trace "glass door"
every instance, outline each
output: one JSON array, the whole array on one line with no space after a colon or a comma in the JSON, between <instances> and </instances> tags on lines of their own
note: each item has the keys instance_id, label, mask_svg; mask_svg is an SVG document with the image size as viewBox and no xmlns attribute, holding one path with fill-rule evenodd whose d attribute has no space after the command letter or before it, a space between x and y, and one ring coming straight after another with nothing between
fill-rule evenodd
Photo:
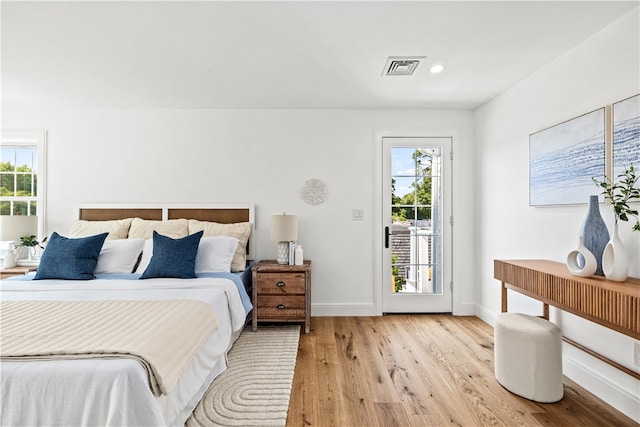
<instances>
[{"instance_id":1,"label":"glass door","mask_svg":"<svg viewBox=\"0 0 640 427\"><path fill-rule=\"evenodd\" d=\"M451 271L451 157L451 138L412 138L383 138L383 221L384 225L383 274L383 312L452 312Z\"/></svg>"}]
</instances>

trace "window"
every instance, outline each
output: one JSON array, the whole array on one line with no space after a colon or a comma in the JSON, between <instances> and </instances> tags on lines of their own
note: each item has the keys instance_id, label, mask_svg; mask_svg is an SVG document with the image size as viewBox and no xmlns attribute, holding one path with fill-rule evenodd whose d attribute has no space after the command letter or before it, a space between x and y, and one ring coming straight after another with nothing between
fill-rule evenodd
<instances>
[{"instance_id":1,"label":"window","mask_svg":"<svg viewBox=\"0 0 640 427\"><path fill-rule=\"evenodd\" d=\"M442 284L439 279L442 259L441 229L442 179L441 175L443 147L437 146L412 147L408 146L391 147L391 184L392 188L391 199L391 216L392 272L394 280L393 292L438 294L442 294Z\"/></svg>"},{"instance_id":2,"label":"window","mask_svg":"<svg viewBox=\"0 0 640 427\"><path fill-rule=\"evenodd\" d=\"M42 131L2 131L2 136L0 142L0 215L13 215L38 216L38 234L41 235L44 229L45 203L45 179L46 133Z\"/></svg>"}]
</instances>

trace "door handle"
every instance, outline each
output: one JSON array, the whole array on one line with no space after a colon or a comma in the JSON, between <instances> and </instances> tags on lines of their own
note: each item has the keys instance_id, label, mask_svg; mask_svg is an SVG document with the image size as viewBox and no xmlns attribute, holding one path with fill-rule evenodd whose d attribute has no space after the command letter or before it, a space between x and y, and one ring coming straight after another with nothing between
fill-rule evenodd
<instances>
[{"instance_id":1,"label":"door handle","mask_svg":"<svg viewBox=\"0 0 640 427\"><path fill-rule=\"evenodd\" d=\"M385 248L389 248L389 228L387 225L385 228Z\"/></svg>"}]
</instances>

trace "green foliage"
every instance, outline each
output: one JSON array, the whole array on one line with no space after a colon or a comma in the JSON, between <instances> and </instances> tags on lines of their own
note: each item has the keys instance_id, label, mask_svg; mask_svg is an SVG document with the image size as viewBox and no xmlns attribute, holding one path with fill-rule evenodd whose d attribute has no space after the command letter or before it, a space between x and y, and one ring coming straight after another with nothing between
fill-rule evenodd
<instances>
[{"instance_id":1,"label":"green foliage","mask_svg":"<svg viewBox=\"0 0 640 427\"><path fill-rule=\"evenodd\" d=\"M397 255L392 253L392 272L394 287L394 292L401 292L404 288L406 281L405 277L400 273L400 269L398 265L396 265L397 261Z\"/></svg>"},{"instance_id":2,"label":"green foliage","mask_svg":"<svg viewBox=\"0 0 640 427\"><path fill-rule=\"evenodd\" d=\"M618 175L619 181L612 184L606 176L603 181L592 178L596 185L603 189L602 193L606 199L610 201L614 209L615 220L616 224L620 221L628 221L630 217L635 218L636 223L633 227L633 231L640 231L640 222L638 210L632 209L628 204L634 201L640 201L640 187L636 187L640 177L636 177L633 164L622 174Z\"/></svg>"},{"instance_id":3,"label":"green foliage","mask_svg":"<svg viewBox=\"0 0 640 427\"><path fill-rule=\"evenodd\" d=\"M4 162L0 162L0 197L33 197L37 196L37 174L34 174L32 169L27 165L15 166L9 161Z\"/></svg>"},{"instance_id":4,"label":"green foliage","mask_svg":"<svg viewBox=\"0 0 640 427\"><path fill-rule=\"evenodd\" d=\"M14 171L14 167L10 160L5 162L0 162L0 172L12 172Z\"/></svg>"},{"instance_id":5,"label":"green foliage","mask_svg":"<svg viewBox=\"0 0 640 427\"><path fill-rule=\"evenodd\" d=\"M35 247L37 246L43 249L45 249L43 247L37 239L35 235L28 235L20 237L20 243L17 244L16 247L20 247L24 246L29 247ZM46 242L46 237L43 241L43 244L45 240Z\"/></svg>"}]
</instances>

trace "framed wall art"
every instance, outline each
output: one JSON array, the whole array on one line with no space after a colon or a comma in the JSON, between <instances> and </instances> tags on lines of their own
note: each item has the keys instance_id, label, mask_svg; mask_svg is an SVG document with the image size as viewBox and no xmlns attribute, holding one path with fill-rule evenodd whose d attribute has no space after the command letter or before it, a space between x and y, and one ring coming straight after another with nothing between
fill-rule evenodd
<instances>
[{"instance_id":1,"label":"framed wall art","mask_svg":"<svg viewBox=\"0 0 640 427\"><path fill-rule=\"evenodd\" d=\"M622 174L632 164L636 170L640 170L640 95L636 95L613 104L612 107L613 134L612 139L612 181L616 181L618 176Z\"/></svg>"},{"instance_id":2,"label":"framed wall art","mask_svg":"<svg viewBox=\"0 0 640 427\"><path fill-rule=\"evenodd\" d=\"M606 112L604 107L532 134L529 139L530 163L529 168L530 206L541 206L583 204L589 203L589 195L600 193L592 181L592 177L604 177L606 170L605 156L606 150Z\"/></svg>"}]
</instances>

